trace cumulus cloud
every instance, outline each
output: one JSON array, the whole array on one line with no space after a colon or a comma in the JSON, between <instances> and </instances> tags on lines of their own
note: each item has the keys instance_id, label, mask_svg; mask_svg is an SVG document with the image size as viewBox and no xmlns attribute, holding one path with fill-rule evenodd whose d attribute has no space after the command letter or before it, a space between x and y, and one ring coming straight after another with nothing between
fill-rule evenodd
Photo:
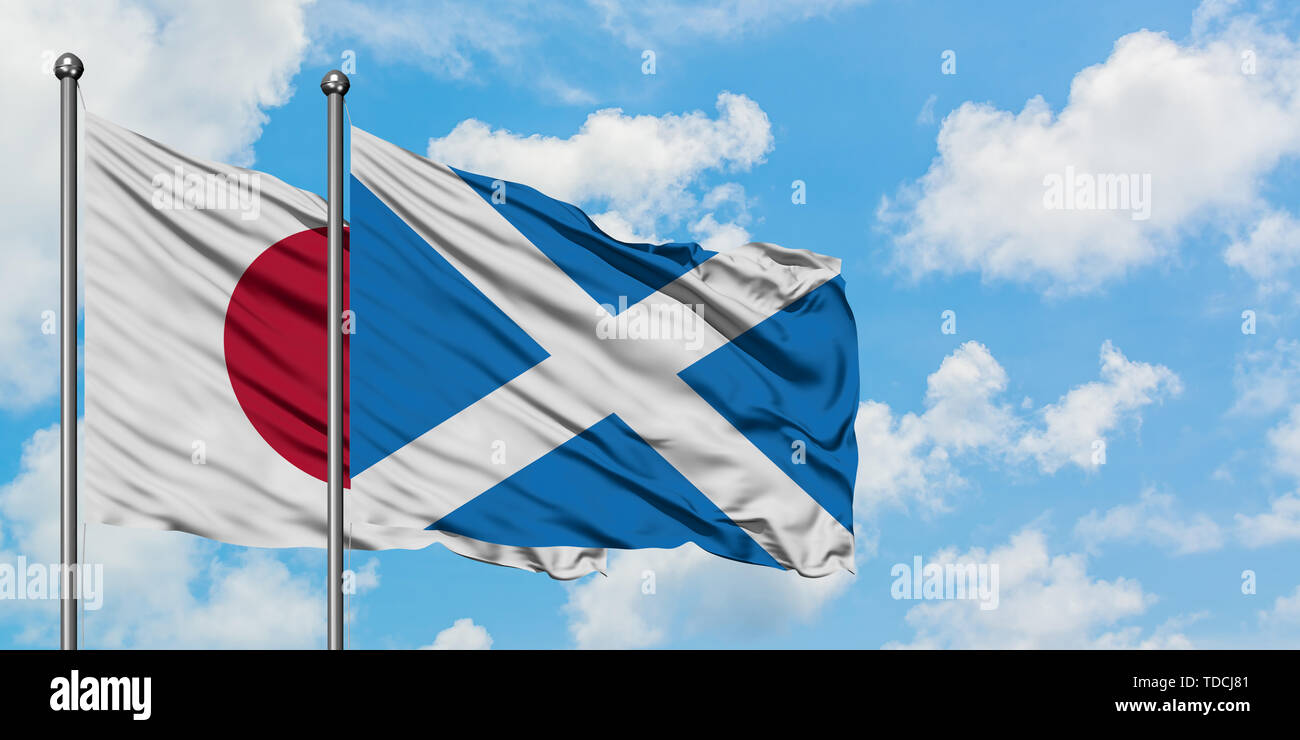
<instances>
[{"instance_id":1,"label":"cumulus cloud","mask_svg":"<svg viewBox=\"0 0 1300 740\"><path fill-rule=\"evenodd\" d=\"M150 615L135 613L128 622L124 613L110 613L112 633L95 624L100 613L91 614L87 628L105 635L105 644L216 649L274 648L317 648L324 644L325 625L321 615L325 592L315 586L315 580L294 573L273 555L264 551L247 550L227 562L211 559L205 575L201 569L197 577L206 576L210 583L200 597L183 598L169 607L158 603ZM114 551L139 548L125 539ZM143 574L149 572L148 564L133 562ZM126 596L114 590L114 600Z\"/></svg>"},{"instance_id":2,"label":"cumulus cloud","mask_svg":"<svg viewBox=\"0 0 1300 740\"><path fill-rule=\"evenodd\" d=\"M1267 546L1293 540L1300 540L1300 494L1291 493L1272 500L1269 511L1253 515L1236 514L1235 518L1238 537L1245 546L1254 548Z\"/></svg>"},{"instance_id":3,"label":"cumulus cloud","mask_svg":"<svg viewBox=\"0 0 1300 740\"><path fill-rule=\"evenodd\" d=\"M1262 624L1267 627L1300 627L1300 586L1297 586L1293 593L1289 595L1281 596L1276 599L1271 609L1258 612Z\"/></svg>"},{"instance_id":4,"label":"cumulus cloud","mask_svg":"<svg viewBox=\"0 0 1300 740\"><path fill-rule=\"evenodd\" d=\"M778 632L812 620L826 604L844 592L854 580L846 571L816 579L802 578L796 573L734 562L714 556L690 544L671 550L640 550L611 553L607 577L594 577L569 587L569 599L565 606L574 643L578 648L649 648L673 640L699 635L730 639Z\"/></svg>"},{"instance_id":5,"label":"cumulus cloud","mask_svg":"<svg viewBox=\"0 0 1300 740\"><path fill-rule=\"evenodd\" d=\"M1229 265L1239 268L1256 281L1264 295L1284 292L1290 288L1288 275L1295 267L1300 266L1300 223L1291 214L1279 211L1266 214L1253 226L1245 236L1232 242L1224 253L1224 259Z\"/></svg>"},{"instance_id":6,"label":"cumulus cloud","mask_svg":"<svg viewBox=\"0 0 1300 740\"><path fill-rule=\"evenodd\" d=\"M1272 414L1300 401L1300 341L1280 339L1269 349L1243 352L1236 358L1233 382L1236 398L1230 412L1235 414L1260 415Z\"/></svg>"},{"instance_id":7,"label":"cumulus cloud","mask_svg":"<svg viewBox=\"0 0 1300 740\"><path fill-rule=\"evenodd\" d=\"M59 101L52 68L56 53L76 51L88 67L81 84L88 110L201 157L248 164L268 107L284 103L307 44L303 14L306 0L275 3L245 0L228 3L189 2L164 4L117 0L76 6L56 3L7 4L2 18L7 38L0 51L6 71L9 99L25 101L6 112L5 136L0 138L0 156L10 171L23 174L0 182L0 214L7 228L0 254L0 323L0 408L22 408L48 398L56 392L58 337L42 333L42 312L58 310L58 149ZM220 95L195 80L211 80L216 73L221 79Z\"/></svg>"},{"instance_id":8,"label":"cumulus cloud","mask_svg":"<svg viewBox=\"0 0 1300 740\"><path fill-rule=\"evenodd\" d=\"M723 92L716 98L717 117L698 111L679 114L629 116L616 107L592 112L577 132L567 138L519 134L473 119L464 120L445 136L429 140L428 157L468 170L530 185L553 197L586 206L600 225L616 236L652 236L658 227L673 229L691 216L691 233L706 239L727 235L726 243L744 237L743 220L735 221L729 234L714 215L727 206L736 207L737 184L699 194L706 174L746 171L763 162L773 143L770 120L758 104L746 96ZM739 208L744 209L741 189Z\"/></svg>"},{"instance_id":9,"label":"cumulus cloud","mask_svg":"<svg viewBox=\"0 0 1300 740\"><path fill-rule=\"evenodd\" d=\"M881 506L904 506L913 501L925 511L937 512L946 509L945 493L964 484L953 463L959 456L977 454L1009 464L1034 462L1041 473L1052 474L1068 464L1086 470L1094 470L1094 441L1104 441L1129 421L1140 421L1141 408L1178 394L1182 387L1177 375L1166 366L1130 361L1107 340L1100 350L1101 379L1075 387L1054 403L1036 410L1002 401L1009 380L1006 372L984 345L971 341L961 345L928 377L923 412L895 417L888 405L868 400L860 406L855 428L859 439L860 459L856 493L859 513L868 517Z\"/></svg>"},{"instance_id":10,"label":"cumulus cloud","mask_svg":"<svg viewBox=\"0 0 1300 740\"><path fill-rule=\"evenodd\" d=\"M1235 514L1236 533L1242 544L1251 548L1258 548L1300 539L1300 492L1291 492L1273 499L1268 510L1255 514ZM1286 416L1267 432L1266 437L1269 447L1270 465L1275 472L1285 477L1300 479L1300 404L1294 404Z\"/></svg>"},{"instance_id":11,"label":"cumulus cloud","mask_svg":"<svg viewBox=\"0 0 1300 740\"><path fill-rule=\"evenodd\" d=\"M1134 413L1143 407L1181 393L1181 382L1177 375L1165 366L1129 361L1108 339L1101 348L1101 379L1072 389L1057 402L1042 409L1045 428L1030 431L1018 441L1017 451L1034 458L1045 472L1053 472L1069 462L1084 468L1093 465L1094 441L1104 441L1108 433L1118 427L1123 416Z\"/></svg>"},{"instance_id":12,"label":"cumulus cloud","mask_svg":"<svg viewBox=\"0 0 1300 740\"><path fill-rule=\"evenodd\" d=\"M1144 630L1137 626L1128 626L1104 634L1091 646L1099 649L1132 650L1189 650L1198 646L1183 632L1186 627L1209 616L1209 612L1201 611L1190 614L1182 614L1172 617L1154 628L1148 635L1144 636Z\"/></svg>"},{"instance_id":13,"label":"cumulus cloud","mask_svg":"<svg viewBox=\"0 0 1300 740\"><path fill-rule=\"evenodd\" d=\"M1123 620L1142 615L1155 600L1137 581L1121 577L1107 582L1088 573L1086 555L1079 553L1051 555L1043 532L1030 528L1013 535L1009 542L989 550L977 547L961 554L949 549L928 560L932 563L997 564L999 573L999 602L996 609L982 610L978 601L967 599L924 601L908 610L905 621L915 634L909 642L895 642L885 645L892 648L1031 649L1189 647L1191 642L1175 629L1158 630L1143 638L1140 630L1122 625Z\"/></svg>"},{"instance_id":14,"label":"cumulus cloud","mask_svg":"<svg viewBox=\"0 0 1300 740\"><path fill-rule=\"evenodd\" d=\"M215 543L181 533L87 525L82 562L103 565L103 608L84 613L86 644L91 647L208 648L312 648L323 644L325 629L322 607L325 592L317 579L295 574L275 556L265 551L246 551L223 561ZM52 564L59 562L58 502L59 466L58 426L38 430L24 445L19 474L0 489L0 562L15 564L20 555L29 563ZM0 620L19 628L20 638L36 645L57 642L57 601L7 601Z\"/></svg>"},{"instance_id":15,"label":"cumulus cloud","mask_svg":"<svg viewBox=\"0 0 1300 740\"><path fill-rule=\"evenodd\" d=\"M997 444L1009 434L1015 422L1009 409L993 400L1006 389L1008 377L1005 371L984 345L968 341L943 360L938 370L928 377L925 399L928 435L938 445L957 452Z\"/></svg>"},{"instance_id":16,"label":"cumulus cloud","mask_svg":"<svg viewBox=\"0 0 1300 740\"><path fill-rule=\"evenodd\" d=\"M1269 430L1266 436L1273 455L1272 464L1274 469L1280 473L1300 478L1300 403L1291 407L1288 417Z\"/></svg>"},{"instance_id":17,"label":"cumulus cloud","mask_svg":"<svg viewBox=\"0 0 1300 740\"><path fill-rule=\"evenodd\" d=\"M932 443L924 416L909 413L896 420L888 404L868 401L860 405L855 422L855 430L859 447L859 464L855 488L855 506L865 517L882 508L906 507L909 502L916 502L923 511L936 512L946 509L944 492L960 486L963 481L951 465L949 453L942 447Z\"/></svg>"},{"instance_id":18,"label":"cumulus cloud","mask_svg":"<svg viewBox=\"0 0 1300 740\"><path fill-rule=\"evenodd\" d=\"M493 639L484 627L476 624L469 618L456 619L453 625L439 632L432 644L419 648L426 650L489 650L493 643Z\"/></svg>"},{"instance_id":19,"label":"cumulus cloud","mask_svg":"<svg viewBox=\"0 0 1300 740\"><path fill-rule=\"evenodd\" d=\"M719 222L714 213L708 213L690 225L690 231L692 238L700 244L705 250L724 251L747 243L751 240L748 230L736 222Z\"/></svg>"},{"instance_id":20,"label":"cumulus cloud","mask_svg":"<svg viewBox=\"0 0 1300 740\"><path fill-rule=\"evenodd\" d=\"M1007 374L985 346L974 341L964 343L942 361L937 371L928 376L924 404L926 410L920 414L908 413L896 419L887 404L867 400L860 406L855 428L861 453L855 493L859 511L868 514L881 506L902 505L914 500L929 512L945 510L943 492L961 485L963 481L952 464L953 457L964 452L990 448L1005 451L1019 421L1011 408L997 400L1007 385Z\"/></svg>"},{"instance_id":21,"label":"cumulus cloud","mask_svg":"<svg viewBox=\"0 0 1300 740\"><path fill-rule=\"evenodd\" d=\"M1095 552L1103 544L1109 542L1145 542L1168 549L1177 555L1216 550L1223 546L1224 538L1222 528L1205 514L1183 515L1178 512L1174 495L1148 488L1143 491L1136 503L1118 505L1101 514L1094 510L1079 520L1075 527L1075 535L1084 542L1089 552Z\"/></svg>"},{"instance_id":22,"label":"cumulus cloud","mask_svg":"<svg viewBox=\"0 0 1300 740\"><path fill-rule=\"evenodd\" d=\"M991 280L1025 282L1055 294L1090 291L1142 267L1177 259L1179 239L1208 226L1232 231L1255 223L1247 238L1227 250L1228 261L1262 278L1272 268L1295 264L1294 247L1283 243L1292 226L1289 217L1272 215L1261 194L1265 179L1285 159L1300 151L1300 89L1293 84L1300 70L1300 45L1290 38L1265 31L1253 18L1202 12L1195 35L1183 44L1147 29L1120 37L1106 61L1080 71L1071 82L1068 103L1057 113L1040 97L1031 98L1019 113L967 101L945 119L937 140L937 156L926 173L880 204L877 216L894 237L894 264L914 276L973 271ZM1085 197L1052 200L1049 191L1054 182L1079 193L1101 186L1091 203L1111 208L1087 208ZM1125 183L1141 189L1149 175L1149 192L1131 189L1126 204L1112 175L1136 175ZM1246 118L1232 112L1250 110Z\"/></svg>"}]
</instances>

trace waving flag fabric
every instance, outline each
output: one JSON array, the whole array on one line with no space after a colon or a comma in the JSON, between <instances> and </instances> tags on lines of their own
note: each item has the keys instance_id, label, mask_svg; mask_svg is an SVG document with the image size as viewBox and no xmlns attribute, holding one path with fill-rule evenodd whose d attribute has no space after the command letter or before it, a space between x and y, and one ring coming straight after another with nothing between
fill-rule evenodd
<instances>
[{"instance_id":1,"label":"waving flag fabric","mask_svg":"<svg viewBox=\"0 0 1300 740\"><path fill-rule=\"evenodd\" d=\"M581 211L524 186L449 168L352 128L351 302L357 324L351 345L351 502L354 517L382 527L425 529L518 547L667 548L691 542L722 557L818 576L852 566L852 491L858 462L852 423L859 398L855 331L836 259L756 242L716 254L692 244L626 244L604 235Z\"/></svg>"},{"instance_id":2,"label":"waving flag fabric","mask_svg":"<svg viewBox=\"0 0 1300 740\"><path fill-rule=\"evenodd\" d=\"M319 197L292 187L268 175L191 158L90 115L86 125L85 190L85 356L86 434L83 490L87 518L110 524L180 530L234 544L274 547L326 545L326 429L325 204ZM357 548L420 548L437 542L465 556L571 578L603 567L603 550L580 547L530 548L480 541L462 532L370 524L353 513L348 495L347 532ZM408 356L412 373L447 360L443 356Z\"/></svg>"}]
</instances>

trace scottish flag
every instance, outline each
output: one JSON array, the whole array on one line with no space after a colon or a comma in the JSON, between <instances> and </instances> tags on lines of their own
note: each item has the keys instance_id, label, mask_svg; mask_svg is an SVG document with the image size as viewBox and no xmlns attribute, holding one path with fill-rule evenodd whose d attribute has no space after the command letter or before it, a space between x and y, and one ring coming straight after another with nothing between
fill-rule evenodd
<instances>
[{"instance_id":1,"label":"scottish flag","mask_svg":"<svg viewBox=\"0 0 1300 740\"><path fill-rule=\"evenodd\" d=\"M721 557L818 576L853 566L852 497L857 461L853 422L858 402L857 337L836 258L756 242L719 254L689 243L629 244L607 237L582 211L522 185L465 172L425 159L353 127L349 290L356 331L350 338L350 518L381 527L420 528L513 548L672 548L690 542Z\"/></svg>"}]
</instances>

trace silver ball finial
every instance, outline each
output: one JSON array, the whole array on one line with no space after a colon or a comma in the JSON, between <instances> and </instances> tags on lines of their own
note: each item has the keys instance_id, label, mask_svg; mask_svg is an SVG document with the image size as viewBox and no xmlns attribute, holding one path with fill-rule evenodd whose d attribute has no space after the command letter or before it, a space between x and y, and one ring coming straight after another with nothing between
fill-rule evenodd
<instances>
[{"instance_id":1,"label":"silver ball finial","mask_svg":"<svg viewBox=\"0 0 1300 740\"><path fill-rule=\"evenodd\" d=\"M349 79L345 74L338 70L333 70L325 74L321 82L321 90L326 95L335 94L346 95L350 87L350 83Z\"/></svg>"},{"instance_id":2,"label":"silver ball finial","mask_svg":"<svg viewBox=\"0 0 1300 740\"><path fill-rule=\"evenodd\" d=\"M76 80L80 78L84 71L84 66L79 57L71 53L63 53L56 59L53 70L56 78L61 80L68 77Z\"/></svg>"}]
</instances>

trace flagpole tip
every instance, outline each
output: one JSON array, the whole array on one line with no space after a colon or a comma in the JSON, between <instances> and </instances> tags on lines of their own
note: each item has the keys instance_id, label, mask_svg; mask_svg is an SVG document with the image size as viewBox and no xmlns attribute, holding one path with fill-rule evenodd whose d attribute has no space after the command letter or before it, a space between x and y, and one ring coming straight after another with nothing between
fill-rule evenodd
<instances>
[{"instance_id":1,"label":"flagpole tip","mask_svg":"<svg viewBox=\"0 0 1300 740\"><path fill-rule=\"evenodd\" d=\"M74 54L70 53L64 53L56 59L53 70L56 78L61 80L68 77L76 80L80 78L84 71L84 66L82 60Z\"/></svg>"},{"instance_id":2,"label":"flagpole tip","mask_svg":"<svg viewBox=\"0 0 1300 740\"><path fill-rule=\"evenodd\" d=\"M321 90L327 96L333 94L346 95L350 87L350 83L349 78L345 74L338 70L332 70L323 77L321 84Z\"/></svg>"}]
</instances>

